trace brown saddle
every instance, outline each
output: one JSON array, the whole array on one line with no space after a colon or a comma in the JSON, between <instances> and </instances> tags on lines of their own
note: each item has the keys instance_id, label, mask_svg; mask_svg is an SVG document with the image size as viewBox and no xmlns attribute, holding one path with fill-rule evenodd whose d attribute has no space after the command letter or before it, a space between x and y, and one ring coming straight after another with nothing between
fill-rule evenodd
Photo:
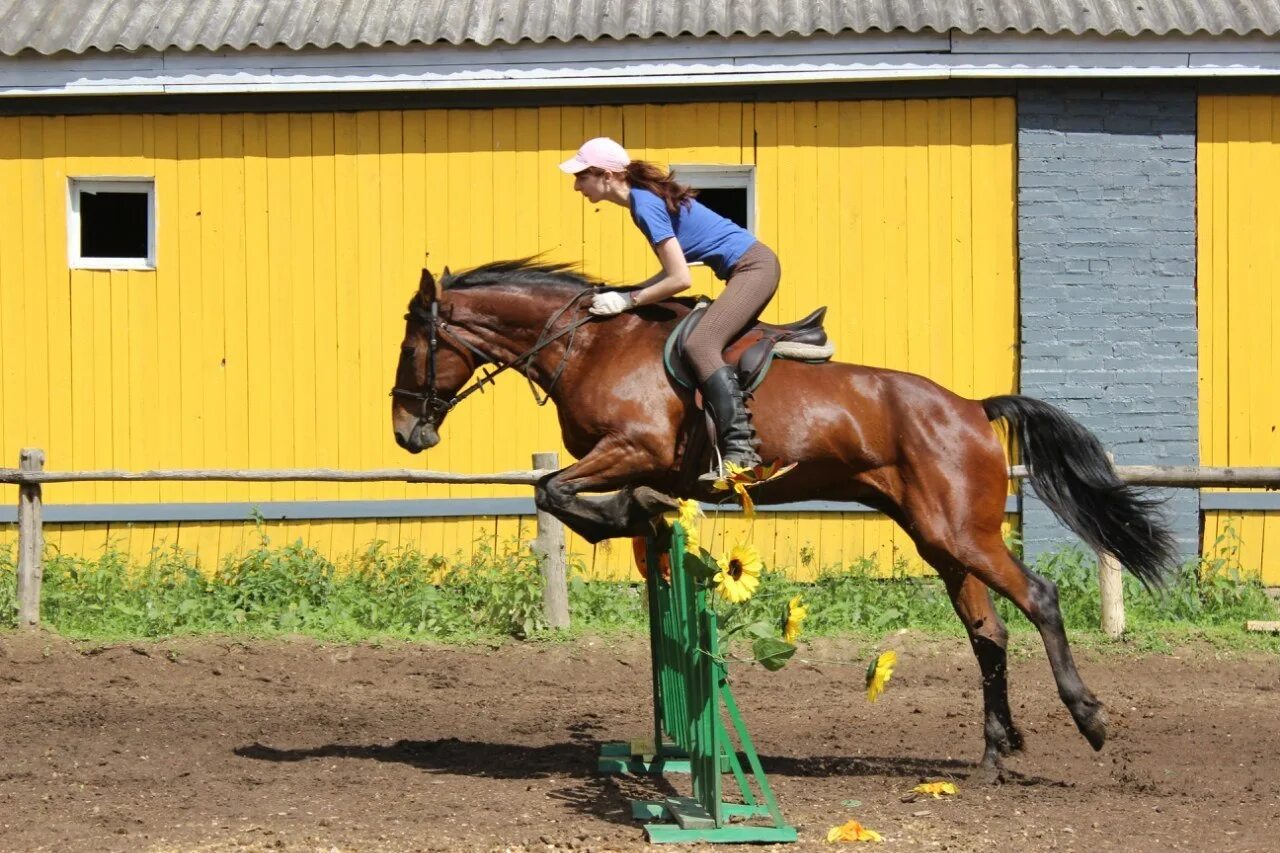
<instances>
[{"instance_id":1,"label":"brown saddle","mask_svg":"<svg viewBox=\"0 0 1280 853\"><path fill-rule=\"evenodd\" d=\"M724 351L725 362L736 368L743 390L752 391L762 383L774 358L785 358L816 363L829 360L833 352L823 325L826 309L825 305L799 321L781 325L759 322L732 340ZM692 389L697 385L685 361L687 340L705 314L708 302L699 302L671 333L664 348L664 364L669 375L681 386Z\"/></svg>"}]
</instances>

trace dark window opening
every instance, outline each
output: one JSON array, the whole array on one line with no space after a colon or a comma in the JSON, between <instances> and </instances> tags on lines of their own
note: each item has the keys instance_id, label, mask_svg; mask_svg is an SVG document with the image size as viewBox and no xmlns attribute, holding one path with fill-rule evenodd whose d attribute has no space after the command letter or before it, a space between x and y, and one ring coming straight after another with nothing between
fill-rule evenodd
<instances>
[{"instance_id":1,"label":"dark window opening","mask_svg":"<svg viewBox=\"0 0 1280 853\"><path fill-rule=\"evenodd\" d=\"M699 188L697 198L705 206L735 223L745 229L749 228L748 221L748 207L747 190L744 186L733 188Z\"/></svg>"},{"instance_id":2,"label":"dark window opening","mask_svg":"<svg viewBox=\"0 0 1280 853\"><path fill-rule=\"evenodd\" d=\"M80 255L84 258L148 258L149 214L149 194L136 192L97 192L81 191L79 197L80 227Z\"/></svg>"}]
</instances>

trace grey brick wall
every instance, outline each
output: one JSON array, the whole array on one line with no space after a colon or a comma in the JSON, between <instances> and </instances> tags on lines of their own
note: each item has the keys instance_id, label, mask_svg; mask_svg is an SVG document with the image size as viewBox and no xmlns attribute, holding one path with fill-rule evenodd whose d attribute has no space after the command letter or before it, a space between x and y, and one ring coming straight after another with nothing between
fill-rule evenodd
<instances>
[{"instance_id":1,"label":"grey brick wall","mask_svg":"<svg viewBox=\"0 0 1280 853\"><path fill-rule=\"evenodd\" d=\"M1021 329L1021 392L1063 407L1097 434L1120 464L1197 464L1197 339L1195 301L1195 163L1196 95L1190 88L1110 86L1106 88L1050 87L1021 89L1018 96L1018 205ZM1028 489L1024 496L1023 533L1027 558L1075 540ZM1165 509L1185 554L1198 548L1198 499L1194 490L1174 490Z\"/></svg>"}]
</instances>

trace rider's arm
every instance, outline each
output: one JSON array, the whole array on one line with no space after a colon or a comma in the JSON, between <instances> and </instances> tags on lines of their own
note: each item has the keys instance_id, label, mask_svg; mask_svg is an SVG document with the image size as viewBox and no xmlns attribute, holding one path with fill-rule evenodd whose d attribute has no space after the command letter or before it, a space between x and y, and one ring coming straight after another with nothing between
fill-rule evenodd
<instances>
[{"instance_id":1,"label":"rider's arm","mask_svg":"<svg viewBox=\"0 0 1280 853\"><path fill-rule=\"evenodd\" d=\"M655 251L664 269L644 282L630 294L634 305L645 305L659 302L687 289L692 285L692 277L681 246L675 237L669 237L655 246Z\"/></svg>"}]
</instances>

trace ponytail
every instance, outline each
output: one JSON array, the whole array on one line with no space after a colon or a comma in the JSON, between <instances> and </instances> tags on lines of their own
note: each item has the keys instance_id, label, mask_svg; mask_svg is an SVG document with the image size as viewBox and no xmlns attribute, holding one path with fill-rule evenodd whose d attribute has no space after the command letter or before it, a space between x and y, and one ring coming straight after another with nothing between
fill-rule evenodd
<instances>
[{"instance_id":1,"label":"ponytail","mask_svg":"<svg viewBox=\"0 0 1280 853\"><path fill-rule=\"evenodd\" d=\"M637 160L629 163L624 171L629 183L633 187L638 186L653 193L662 199L669 213L673 215L677 214L682 206L687 207L697 195L698 191L675 181L675 172L667 172L650 162Z\"/></svg>"}]
</instances>

